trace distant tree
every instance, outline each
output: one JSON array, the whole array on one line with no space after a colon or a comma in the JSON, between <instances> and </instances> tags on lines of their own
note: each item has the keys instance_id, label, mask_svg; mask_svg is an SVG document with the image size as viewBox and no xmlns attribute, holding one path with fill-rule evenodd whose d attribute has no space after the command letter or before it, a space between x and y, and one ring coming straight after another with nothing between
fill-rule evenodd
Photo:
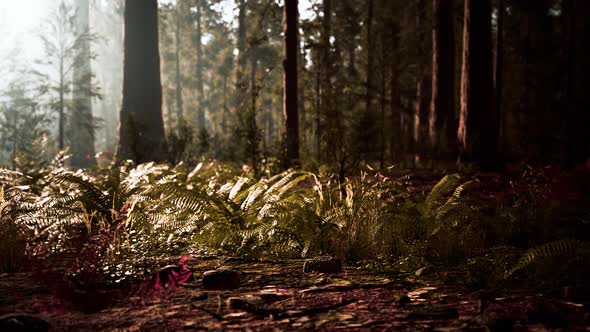
<instances>
[{"instance_id":1,"label":"distant tree","mask_svg":"<svg viewBox=\"0 0 590 332\"><path fill-rule=\"evenodd\" d=\"M284 60L283 64L284 70L284 84L283 82L284 93L283 110L285 118L286 136L286 154L288 162L291 165L299 163L299 139L298 94L298 46L298 0L285 0L284 7Z\"/></svg>"},{"instance_id":2,"label":"distant tree","mask_svg":"<svg viewBox=\"0 0 590 332\"><path fill-rule=\"evenodd\" d=\"M457 129L457 122L455 118L455 45L453 17L453 0L433 0L433 13L432 44L433 48L432 67L432 95L430 109L429 134L432 147L436 157L451 160L456 157L457 147L456 133Z\"/></svg>"},{"instance_id":3,"label":"distant tree","mask_svg":"<svg viewBox=\"0 0 590 332\"><path fill-rule=\"evenodd\" d=\"M0 148L4 155L13 161L18 152L29 152L32 148L33 142L43 136L49 134L48 128L51 124L52 120L50 114L44 112L34 100L36 96L31 95L30 91L27 91L26 86L31 83L25 80L19 80L10 82L6 90L2 95L4 102L0 103Z\"/></svg>"},{"instance_id":4,"label":"distant tree","mask_svg":"<svg viewBox=\"0 0 590 332\"><path fill-rule=\"evenodd\" d=\"M207 152L209 145L209 135L206 122L205 111L204 77L203 75L204 65L202 38L203 34L203 0L197 0L195 3L195 47L196 62L195 73L195 78L197 97L197 104L198 102L196 117L196 122L198 130L199 145L201 154Z\"/></svg>"},{"instance_id":5,"label":"distant tree","mask_svg":"<svg viewBox=\"0 0 590 332\"><path fill-rule=\"evenodd\" d=\"M183 19L183 12L186 8L183 2L178 1L175 10L176 18L175 16L174 33L175 45L174 49L175 87L176 115L177 119L176 128L179 135L182 136L185 125L184 114L184 107L182 91L181 60L181 36Z\"/></svg>"},{"instance_id":6,"label":"distant tree","mask_svg":"<svg viewBox=\"0 0 590 332\"><path fill-rule=\"evenodd\" d=\"M76 65L74 68L73 105L72 120L70 126L71 139L70 141L72 157L71 158L72 166L84 168L90 167L96 165L95 152L95 143L94 124L92 112L93 82L93 74L91 68L91 61L94 55L91 51L91 44L89 39L83 36L90 36L89 17L89 0L76 0L76 20L75 24L77 37L80 38L80 43L76 57L77 57Z\"/></svg>"},{"instance_id":7,"label":"distant tree","mask_svg":"<svg viewBox=\"0 0 590 332\"><path fill-rule=\"evenodd\" d=\"M119 122L118 118L120 111L122 90L121 89L122 76L123 40L123 1L92 1L93 31L100 32L101 39L92 50L97 54L97 58L92 62L96 78L100 83L103 98L95 101L93 111L101 120L101 127L95 129L96 148L100 151L107 151L112 154L116 149L118 137L117 126Z\"/></svg>"},{"instance_id":8,"label":"distant tree","mask_svg":"<svg viewBox=\"0 0 590 332\"><path fill-rule=\"evenodd\" d=\"M327 146L337 149L338 142L333 138L337 137L331 133L331 129L335 128L336 121L340 121L334 115L335 106L332 83L333 70L333 66L331 54L332 47L331 43L332 33L332 0L323 0L322 6L321 37L319 46L318 80L319 87L317 116L316 123L316 158L318 162L325 161L325 155L322 150L321 140L322 136L325 137ZM321 118L325 119L323 127Z\"/></svg>"},{"instance_id":9,"label":"distant tree","mask_svg":"<svg viewBox=\"0 0 590 332\"><path fill-rule=\"evenodd\" d=\"M245 70L247 64L246 49L246 40L247 34L246 17L247 11L246 0L236 0L238 3L238 20L237 43L236 48L237 46L238 56L236 70L236 79L235 84L236 86L234 99L235 103L234 107L239 117L241 116L239 111L242 105L247 85L247 81L245 77Z\"/></svg>"},{"instance_id":10,"label":"distant tree","mask_svg":"<svg viewBox=\"0 0 590 332\"><path fill-rule=\"evenodd\" d=\"M389 25L392 48L389 70L390 70L390 101L391 133L389 133L390 141L390 155L392 161L400 161L403 154L405 137L407 137L404 128L404 120L406 113L401 107L401 97L400 88L401 84L400 79L400 72L399 65L401 61L399 56L401 47L399 33L399 23L391 16Z\"/></svg>"},{"instance_id":11,"label":"distant tree","mask_svg":"<svg viewBox=\"0 0 590 332\"><path fill-rule=\"evenodd\" d=\"M428 8L426 0L415 0L415 8L416 12L415 21L415 35L416 39L415 44L416 49L415 62L416 66L414 112L413 145L415 157L422 158L426 156L428 136L428 110L430 93L429 92L429 82L430 74L428 68L429 63L428 42L428 33L430 26L427 22L427 16Z\"/></svg>"},{"instance_id":12,"label":"distant tree","mask_svg":"<svg viewBox=\"0 0 590 332\"><path fill-rule=\"evenodd\" d=\"M33 71L40 83L42 93L46 96L49 108L57 112L58 118L58 148L63 149L66 145L67 138L66 130L71 114L77 113L76 105L69 97L75 87L76 96L82 96L87 99L98 95L98 87L92 82L92 74L87 66L84 71L77 71L88 63L88 58L93 56L89 50L89 45L96 40L96 36L87 32L81 34L76 27L76 11L63 0L46 22L43 32L40 36L44 49L44 57L36 61L39 68ZM91 133L94 129L92 121L81 121L84 123L76 122L75 125L83 125L80 129ZM77 119L83 119L88 120L88 110L76 114ZM74 140L79 137L70 137L70 143ZM84 142L90 144L92 141Z\"/></svg>"},{"instance_id":13,"label":"distant tree","mask_svg":"<svg viewBox=\"0 0 590 332\"><path fill-rule=\"evenodd\" d=\"M491 0L465 0L464 15L463 53L461 92L461 108L458 135L463 161L476 163L484 168L492 168L497 166L497 146L498 130L493 105L492 49L491 36Z\"/></svg>"},{"instance_id":14,"label":"distant tree","mask_svg":"<svg viewBox=\"0 0 590 332\"><path fill-rule=\"evenodd\" d=\"M157 0L126 0L124 12L124 51L123 98L120 119L118 158L123 160L130 159L138 163L154 161L159 162L167 160L164 126L162 114L162 95L160 79L160 60L158 44L158 5Z\"/></svg>"}]
</instances>

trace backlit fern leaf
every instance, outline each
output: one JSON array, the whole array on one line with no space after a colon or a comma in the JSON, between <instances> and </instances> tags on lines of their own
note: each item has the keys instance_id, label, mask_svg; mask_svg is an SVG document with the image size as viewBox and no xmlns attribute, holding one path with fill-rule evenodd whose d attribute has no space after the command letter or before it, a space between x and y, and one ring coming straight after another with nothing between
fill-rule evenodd
<instances>
[{"instance_id":1,"label":"backlit fern leaf","mask_svg":"<svg viewBox=\"0 0 590 332\"><path fill-rule=\"evenodd\" d=\"M426 213L431 214L435 207L435 204L444 196L452 191L460 180L460 176L456 174L447 175L442 179L435 185L427 196L425 201Z\"/></svg>"}]
</instances>

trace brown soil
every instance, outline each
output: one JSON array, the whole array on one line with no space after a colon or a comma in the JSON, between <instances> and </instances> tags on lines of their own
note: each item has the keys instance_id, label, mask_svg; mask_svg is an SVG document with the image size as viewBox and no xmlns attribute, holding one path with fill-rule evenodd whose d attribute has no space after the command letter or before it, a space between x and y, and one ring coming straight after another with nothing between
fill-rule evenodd
<instances>
[{"instance_id":1,"label":"brown soil","mask_svg":"<svg viewBox=\"0 0 590 332\"><path fill-rule=\"evenodd\" d=\"M441 278L441 274L431 275L430 281L419 280L413 275L380 275L347 267L343 274L335 276L302 273L302 260L276 261L246 261L238 259L196 258L189 259L188 264L195 276L194 280L179 287L155 292L133 291L132 295L118 296L114 293L104 295L111 300L107 308L93 313L81 313L76 307L56 297L54 288L39 286L31 273L0 274L0 315L18 312L37 315L50 323L53 331L164 331L195 330L352 330L356 331L375 330L500 331L513 330L524 331L543 330L588 331L590 327L588 306L571 300L545 298L541 295L501 294L486 297L483 314L479 314L482 294L469 293L460 287L451 285L450 280L458 281L459 275ZM200 279L204 271L227 265L242 273L242 286L233 291L203 291ZM231 297L240 297L247 300L237 309L228 308L227 299ZM93 296L88 295L83 301L99 301Z\"/></svg>"}]
</instances>

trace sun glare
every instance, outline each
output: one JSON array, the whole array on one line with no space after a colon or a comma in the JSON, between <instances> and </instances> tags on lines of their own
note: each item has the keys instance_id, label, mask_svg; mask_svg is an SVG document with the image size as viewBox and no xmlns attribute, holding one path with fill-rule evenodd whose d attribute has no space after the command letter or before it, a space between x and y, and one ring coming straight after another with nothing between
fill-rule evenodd
<instances>
[{"instance_id":1,"label":"sun glare","mask_svg":"<svg viewBox=\"0 0 590 332\"><path fill-rule=\"evenodd\" d=\"M6 54L18 49L19 51L18 55L23 59L30 60L39 54L41 47L38 38L38 32L52 1L42 0L30 0L8 1L4 0L0 2L0 34L3 36L0 39L0 54Z\"/></svg>"}]
</instances>

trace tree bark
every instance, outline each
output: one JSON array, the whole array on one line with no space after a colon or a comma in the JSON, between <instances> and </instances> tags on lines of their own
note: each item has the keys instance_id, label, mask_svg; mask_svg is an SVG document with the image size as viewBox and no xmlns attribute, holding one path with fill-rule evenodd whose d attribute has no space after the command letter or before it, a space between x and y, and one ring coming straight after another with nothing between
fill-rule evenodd
<instances>
[{"instance_id":1,"label":"tree bark","mask_svg":"<svg viewBox=\"0 0 590 332\"><path fill-rule=\"evenodd\" d=\"M236 87L234 100L236 113L241 120L242 116L240 110L243 98L244 98L247 85L244 72L247 64L246 51L246 0L239 0L238 28L237 43L238 57L236 69ZM242 121L238 119L238 123L242 123Z\"/></svg>"},{"instance_id":2,"label":"tree bark","mask_svg":"<svg viewBox=\"0 0 590 332\"><path fill-rule=\"evenodd\" d=\"M284 80L283 107L286 129L286 151L287 161L289 165L298 165L299 161L299 136L298 109L298 74L297 70L298 56L297 48L298 38L298 0L285 0L284 9L284 34L285 38L284 45Z\"/></svg>"},{"instance_id":3,"label":"tree bark","mask_svg":"<svg viewBox=\"0 0 590 332\"><path fill-rule=\"evenodd\" d=\"M126 0L124 14L124 51L123 98L120 119L118 154L119 161L129 159L139 163L152 162L150 161L161 162L167 160L166 155L165 134L162 113L162 96L160 76L160 59L158 45L158 5L157 0Z\"/></svg>"},{"instance_id":4,"label":"tree bark","mask_svg":"<svg viewBox=\"0 0 590 332\"><path fill-rule=\"evenodd\" d=\"M427 53L426 30L426 10L427 5L425 0L416 0L416 20L417 52L416 56L417 64L416 89L416 93L414 105L413 140L414 163L421 158L425 157L428 145L428 127L429 105L429 87L427 67L429 62Z\"/></svg>"},{"instance_id":5,"label":"tree bark","mask_svg":"<svg viewBox=\"0 0 590 332\"><path fill-rule=\"evenodd\" d=\"M207 127L206 124L204 104L204 95L203 72L202 38L202 7L201 0L197 0L196 3L196 46L196 76L195 78L196 82L197 100L198 104L197 113L197 127L200 133L199 137L204 134Z\"/></svg>"},{"instance_id":6,"label":"tree bark","mask_svg":"<svg viewBox=\"0 0 590 332\"><path fill-rule=\"evenodd\" d=\"M461 94L461 109L458 133L462 156L462 160L475 163L486 169L497 167L497 143L498 131L495 112L492 105L493 95L492 61L491 42L491 0L465 0L462 71Z\"/></svg>"},{"instance_id":7,"label":"tree bark","mask_svg":"<svg viewBox=\"0 0 590 332\"><path fill-rule=\"evenodd\" d=\"M497 29L495 54L494 63L494 111L497 115L499 135L499 143L498 150L504 151L504 147L506 143L507 134L506 133L506 115L502 112L503 92L503 77L504 43L504 15L505 9L504 0L498 0Z\"/></svg>"},{"instance_id":8,"label":"tree bark","mask_svg":"<svg viewBox=\"0 0 590 332\"><path fill-rule=\"evenodd\" d=\"M64 96L66 87L65 86L64 60L63 56L60 56L59 75L59 84L58 117L58 146L61 151L65 148L65 103Z\"/></svg>"},{"instance_id":9,"label":"tree bark","mask_svg":"<svg viewBox=\"0 0 590 332\"><path fill-rule=\"evenodd\" d=\"M177 3L176 7L175 38L175 78L176 88L175 95L176 99L177 131L178 134L183 134L184 126L184 114L182 92L182 85L180 52L181 34L181 19L182 11L181 13L180 3Z\"/></svg>"},{"instance_id":10,"label":"tree bark","mask_svg":"<svg viewBox=\"0 0 590 332\"><path fill-rule=\"evenodd\" d=\"M315 80L315 129L314 142L316 158L317 163L321 161L322 154L321 143L322 132L321 109L321 82L322 72L321 67L320 54L317 50L316 58L317 62Z\"/></svg>"},{"instance_id":11,"label":"tree bark","mask_svg":"<svg viewBox=\"0 0 590 332\"><path fill-rule=\"evenodd\" d=\"M455 87L455 45L453 17L453 0L433 0L433 12L432 45L433 49L432 64L432 93L429 122L429 133L432 150L438 158L450 161L456 158L457 148L457 142L456 138L457 124L455 117L455 101L454 97Z\"/></svg>"},{"instance_id":12,"label":"tree bark","mask_svg":"<svg viewBox=\"0 0 590 332\"><path fill-rule=\"evenodd\" d=\"M373 81L374 53L373 32L372 28L373 24L374 8L374 0L368 0L367 9L367 17L366 22L367 28L366 32L367 46L366 54L367 58L366 76L365 87L365 109L362 121L362 128L359 128L365 132L361 136L363 140L362 144L363 150L361 154L365 159L370 158L370 146L372 139L372 126L373 124L371 110L372 112L373 92Z\"/></svg>"},{"instance_id":13,"label":"tree bark","mask_svg":"<svg viewBox=\"0 0 590 332\"><path fill-rule=\"evenodd\" d=\"M73 167L87 168L96 165L94 141L94 128L92 112L92 82L91 59L90 43L88 39L89 29L89 0L77 0L76 13L76 33L82 42L77 55L77 64L74 68L74 89L73 93L74 103L74 107L72 116L71 141L71 151L72 155L71 162Z\"/></svg>"},{"instance_id":14,"label":"tree bark","mask_svg":"<svg viewBox=\"0 0 590 332\"><path fill-rule=\"evenodd\" d=\"M403 120L403 111L400 107L400 100L399 81L398 58L397 56L399 48L399 28L397 23L392 20L391 25L392 58L391 60L390 67L391 74L390 75L390 106L392 130L391 131L390 153L392 162L399 162L401 159L401 154L404 149L404 137L406 136L402 126Z\"/></svg>"}]
</instances>

